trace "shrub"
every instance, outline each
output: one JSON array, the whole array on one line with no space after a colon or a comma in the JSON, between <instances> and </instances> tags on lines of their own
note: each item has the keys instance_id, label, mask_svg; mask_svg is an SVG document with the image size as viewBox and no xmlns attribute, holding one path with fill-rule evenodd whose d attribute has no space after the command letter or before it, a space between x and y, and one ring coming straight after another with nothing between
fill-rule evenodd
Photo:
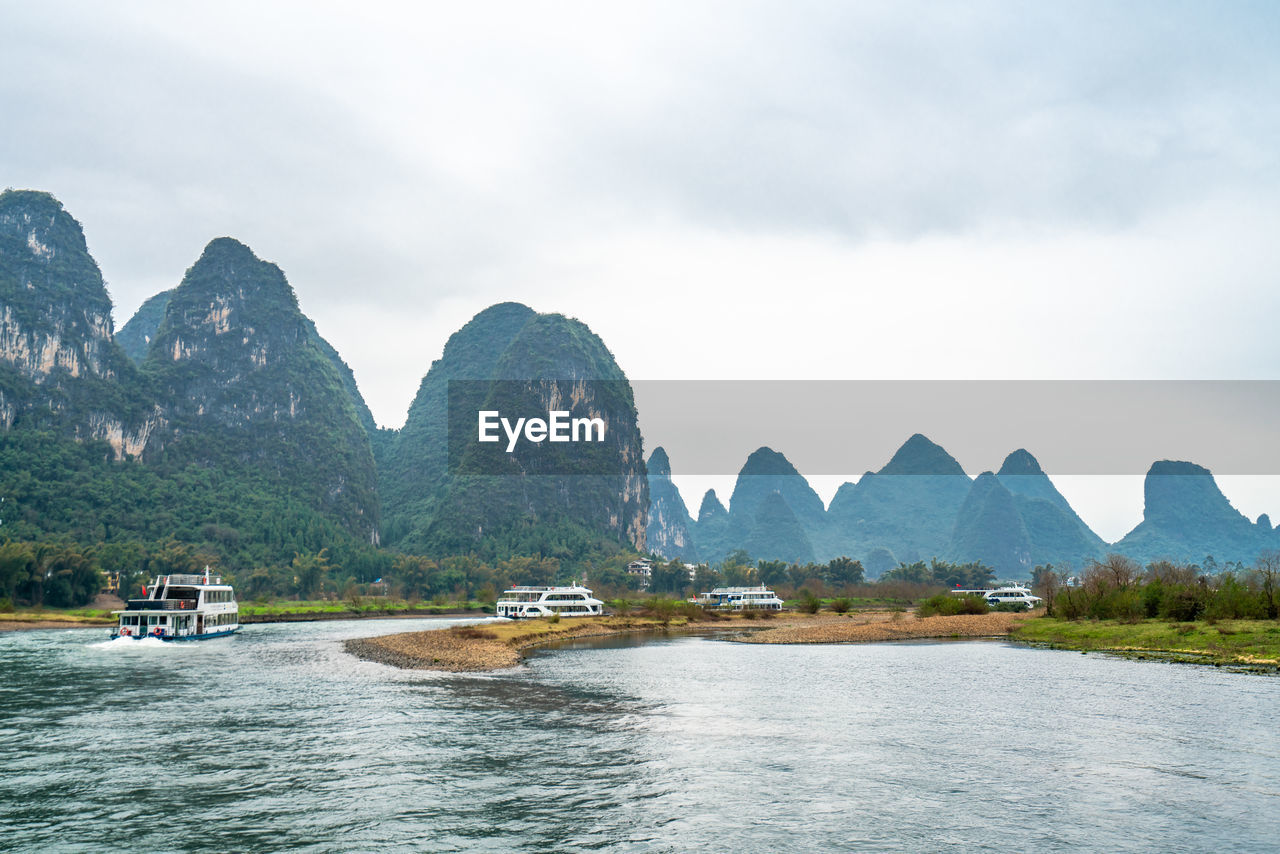
<instances>
[{"instance_id":1,"label":"shrub","mask_svg":"<svg viewBox=\"0 0 1280 854\"><path fill-rule=\"evenodd\" d=\"M808 595L800 601L799 608L802 612L810 614L816 614L819 610L822 604L820 599L812 595Z\"/></svg>"},{"instance_id":2,"label":"shrub","mask_svg":"<svg viewBox=\"0 0 1280 854\"><path fill-rule=\"evenodd\" d=\"M1178 586L1167 589L1166 593L1161 600L1159 617L1177 622L1187 622L1195 620L1204 612L1205 602L1199 590L1191 587Z\"/></svg>"},{"instance_id":3,"label":"shrub","mask_svg":"<svg viewBox=\"0 0 1280 854\"><path fill-rule=\"evenodd\" d=\"M1221 577L1217 588L1205 609L1205 619L1261 619L1266 617L1265 601L1262 596L1252 591L1229 573Z\"/></svg>"},{"instance_id":4,"label":"shrub","mask_svg":"<svg viewBox=\"0 0 1280 854\"><path fill-rule=\"evenodd\" d=\"M1066 620L1075 621L1081 619L1086 611L1086 595L1083 590L1076 588L1068 588L1062 590L1054 597L1053 606L1056 615Z\"/></svg>"},{"instance_id":5,"label":"shrub","mask_svg":"<svg viewBox=\"0 0 1280 854\"><path fill-rule=\"evenodd\" d=\"M841 614L847 613L852 608L852 600L846 597L839 597L831 601L828 606L830 610L836 613Z\"/></svg>"},{"instance_id":6,"label":"shrub","mask_svg":"<svg viewBox=\"0 0 1280 854\"><path fill-rule=\"evenodd\" d=\"M676 607L676 612L690 621L698 621L707 619L708 613L704 608L696 603L684 601L679 603Z\"/></svg>"},{"instance_id":7,"label":"shrub","mask_svg":"<svg viewBox=\"0 0 1280 854\"><path fill-rule=\"evenodd\" d=\"M1089 615L1096 619L1113 619L1128 622L1137 622L1145 616L1145 605L1142 595L1138 590L1127 588L1112 588L1100 594L1089 606Z\"/></svg>"},{"instance_id":8,"label":"shrub","mask_svg":"<svg viewBox=\"0 0 1280 854\"><path fill-rule=\"evenodd\" d=\"M920 603L917 609L917 616L921 617L938 616L951 616L963 614L986 614L992 609L984 597L972 594L957 597L949 593L942 593L929 598Z\"/></svg>"},{"instance_id":9,"label":"shrub","mask_svg":"<svg viewBox=\"0 0 1280 854\"><path fill-rule=\"evenodd\" d=\"M688 603L678 602L671 599L654 597L644 602L643 613L648 616L658 619L665 627L677 613L682 605Z\"/></svg>"}]
</instances>

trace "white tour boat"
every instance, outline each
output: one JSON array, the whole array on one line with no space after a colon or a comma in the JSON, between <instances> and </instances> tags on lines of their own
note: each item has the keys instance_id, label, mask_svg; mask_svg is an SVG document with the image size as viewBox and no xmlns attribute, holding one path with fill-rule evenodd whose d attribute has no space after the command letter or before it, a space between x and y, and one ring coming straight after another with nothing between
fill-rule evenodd
<instances>
[{"instance_id":1,"label":"white tour boat","mask_svg":"<svg viewBox=\"0 0 1280 854\"><path fill-rule=\"evenodd\" d=\"M602 615L604 602L592 597L592 590L574 583L569 586L552 586L544 587L518 586L507 589L496 603L496 615L500 617L517 618L529 618L546 617L556 613L564 617Z\"/></svg>"},{"instance_id":2,"label":"white tour boat","mask_svg":"<svg viewBox=\"0 0 1280 854\"><path fill-rule=\"evenodd\" d=\"M953 595L975 595L980 596L993 606L1001 604L1021 604L1029 610L1034 608L1042 601L1041 597L1034 596L1027 587L1019 585L1007 585L994 589L987 588L979 589L954 589L949 592Z\"/></svg>"},{"instance_id":3,"label":"white tour boat","mask_svg":"<svg viewBox=\"0 0 1280 854\"><path fill-rule=\"evenodd\" d=\"M238 620L238 605L231 585L222 583L222 579L207 568L203 574L174 574L157 576L153 584L143 588L144 598L128 600L125 610L113 611L118 617L118 623L111 637L156 638L165 641L201 640L229 636L240 628Z\"/></svg>"},{"instance_id":4,"label":"white tour boat","mask_svg":"<svg viewBox=\"0 0 1280 854\"><path fill-rule=\"evenodd\" d=\"M781 610L784 602L771 590L764 586L757 587L732 587L716 588L709 592L700 594L694 601L703 607L730 610Z\"/></svg>"}]
</instances>

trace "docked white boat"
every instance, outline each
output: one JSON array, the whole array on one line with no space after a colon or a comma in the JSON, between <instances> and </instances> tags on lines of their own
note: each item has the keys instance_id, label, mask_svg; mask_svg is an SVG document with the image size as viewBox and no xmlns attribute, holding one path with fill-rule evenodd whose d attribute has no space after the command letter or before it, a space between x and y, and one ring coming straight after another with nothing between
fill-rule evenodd
<instances>
[{"instance_id":1,"label":"docked white boat","mask_svg":"<svg viewBox=\"0 0 1280 854\"><path fill-rule=\"evenodd\" d=\"M1007 585L994 589L987 588L977 589L954 589L949 592L953 595L973 595L980 596L993 606L1003 604L1020 604L1030 611L1043 601L1041 597L1034 596L1027 587L1019 585Z\"/></svg>"},{"instance_id":2,"label":"docked white boat","mask_svg":"<svg viewBox=\"0 0 1280 854\"><path fill-rule=\"evenodd\" d=\"M576 584L568 586L553 586L545 587L523 586L512 587L505 591L496 604L496 616L516 619L546 617L556 614L564 617L602 615L604 602L592 597L592 590Z\"/></svg>"},{"instance_id":3,"label":"docked white boat","mask_svg":"<svg viewBox=\"0 0 1280 854\"><path fill-rule=\"evenodd\" d=\"M986 598L989 604L993 605L1004 604L1022 604L1029 610L1034 608L1042 601L1041 597L1034 596L1027 587L1016 585L1011 585L998 588L988 592Z\"/></svg>"},{"instance_id":4,"label":"docked white boat","mask_svg":"<svg viewBox=\"0 0 1280 854\"><path fill-rule=\"evenodd\" d=\"M239 630L238 607L232 586L223 582L220 576L210 573L207 567L203 574L174 574L157 576L153 584L143 588L144 598L128 600L125 610L113 611L119 619L111 638L127 637L138 638L154 637L164 641L202 640L228 636Z\"/></svg>"},{"instance_id":5,"label":"docked white boat","mask_svg":"<svg viewBox=\"0 0 1280 854\"><path fill-rule=\"evenodd\" d=\"M781 610L784 602L771 590L764 586L756 587L724 587L700 594L694 601L703 607L727 610Z\"/></svg>"}]
</instances>

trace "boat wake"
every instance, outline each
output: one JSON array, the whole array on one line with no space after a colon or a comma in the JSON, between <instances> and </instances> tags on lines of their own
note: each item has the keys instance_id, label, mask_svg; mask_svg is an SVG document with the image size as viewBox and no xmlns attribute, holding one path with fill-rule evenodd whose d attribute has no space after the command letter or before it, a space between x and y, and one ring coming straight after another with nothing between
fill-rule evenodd
<instances>
[{"instance_id":1,"label":"boat wake","mask_svg":"<svg viewBox=\"0 0 1280 854\"><path fill-rule=\"evenodd\" d=\"M167 646L165 642L155 637L136 638L123 636L91 644L90 648L105 649L118 649L123 648L130 649L163 648Z\"/></svg>"}]
</instances>

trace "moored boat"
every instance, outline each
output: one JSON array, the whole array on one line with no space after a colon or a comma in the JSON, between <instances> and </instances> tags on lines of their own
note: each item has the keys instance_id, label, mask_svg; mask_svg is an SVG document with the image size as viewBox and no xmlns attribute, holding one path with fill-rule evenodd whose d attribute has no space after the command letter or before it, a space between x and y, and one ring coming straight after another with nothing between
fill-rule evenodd
<instances>
[{"instance_id":1,"label":"moored boat","mask_svg":"<svg viewBox=\"0 0 1280 854\"><path fill-rule=\"evenodd\" d=\"M157 576L153 584L143 588L144 598L128 600L125 609L113 612L118 618L117 626L111 635L112 639L123 637L139 638L154 637L164 641L204 640L231 635L239 629L238 607L233 588L206 567L203 574L173 574Z\"/></svg>"},{"instance_id":2,"label":"moored boat","mask_svg":"<svg viewBox=\"0 0 1280 854\"><path fill-rule=\"evenodd\" d=\"M963 596L970 595L983 597L989 605L1014 604L1023 605L1028 611L1034 608L1043 601L1041 597L1034 596L1028 587L1016 584L1003 586L993 589L989 588L967 589L956 588L949 591L950 595Z\"/></svg>"},{"instance_id":3,"label":"moored boat","mask_svg":"<svg viewBox=\"0 0 1280 854\"><path fill-rule=\"evenodd\" d=\"M693 601L705 608L712 608L726 610L781 610L784 602L770 589L764 586L755 587L725 587L702 593Z\"/></svg>"},{"instance_id":4,"label":"moored boat","mask_svg":"<svg viewBox=\"0 0 1280 854\"><path fill-rule=\"evenodd\" d=\"M496 604L496 616L516 619L546 617L556 614L565 617L603 615L603 601L592 597L592 590L574 583L569 586L517 586L506 589Z\"/></svg>"}]
</instances>

